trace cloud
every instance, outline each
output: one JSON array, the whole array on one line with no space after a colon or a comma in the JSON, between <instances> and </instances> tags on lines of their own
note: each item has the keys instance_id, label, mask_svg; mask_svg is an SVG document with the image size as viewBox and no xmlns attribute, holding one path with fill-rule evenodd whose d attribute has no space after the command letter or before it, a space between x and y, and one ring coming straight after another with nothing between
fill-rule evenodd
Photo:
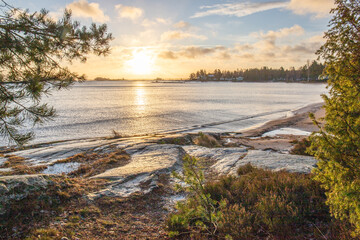
<instances>
[{"instance_id":1,"label":"cloud","mask_svg":"<svg viewBox=\"0 0 360 240\"><path fill-rule=\"evenodd\" d=\"M287 8L291 10L296 14L302 15L309 14L314 14L319 18L328 16L330 11L334 6L334 1L332 0L291 0Z\"/></svg>"},{"instance_id":2,"label":"cloud","mask_svg":"<svg viewBox=\"0 0 360 240\"><path fill-rule=\"evenodd\" d=\"M261 31L259 32L249 34L253 37L255 37L261 39L257 42L253 44L253 47L259 49L264 52L269 51L276 49L276 41L279 39L285 38L289 36L300 36L304 34L305 33L304 29L300 26L299 25L295 25L289 28L283 28L275 31L271 30L265 33Z\"/></svg>"},{"instance_id":3,"label":"cloud","mask_svg":"<svg viewBox=\"0 0 360 240\"><path fill-rule=\"evenodd\" d=\"M195 58L215 53L215 52L222 51L226 50L226 48L222 46L208 47L201 47L189 46L191 47L187 47L179 53L182 56L189 58Z\"/></svg>"},{"instance_id":4,"label":"cloud","mask_svg":"<svg viewBox=\"0 0 360 240\"><path fill-rule=\"evenodd\" d=\"M321 47L317 44L313 43L303 43L292 46L283 46L282 48L282 52L289 54L295 53L306 54L314 54L319 47Z\"/></svg>"},{"instance_id":5,"label":"cloud","mask_svg":"<svg viewBox=\"0 0 360 240\"><path fill-rule=\"evenodd\" d=\"M193 15L192 18L196 18L208 16L213 15L234 16L241 17L253 14L255 13L269 10L274 9L287 7L288 2L278 1L273 2L257 3L248 2L240 3L236 3L218 4L207 6L202 6L203 11L198 12Z\"/></svg>"},{"instance_id":6,"label":"cloud","mask_svg":"<svg viewBox=\"0 0 360 240\"><path fill-rule=\"evenodd\" d=\"M159 24L163 24L166 25L171 23L171 21L163 18L156 18L155 20L145 19L142 21L141 25L145 27L149 27L154 26Z\"/></svg>"},{"instance_id":7,"label":"cloud","mask_svg":"<svg viewBox=\"0 0 360 240\"><path fill-rule=\"evenodd\" d=\"M223 60L227 60L231 59L231 56L228 52L224 51L225 52L221 52L219 56L219 58Z\"/></svg>"},{"instance_id":8,"label":"cloud","mask_svg":"<svg viewBox=\"0 0 360 240\"><path fill-rule=\"evenodd\" d=\"M156 18L156 20L158 23L167 24L171 21L168 20L163 18Z\"/></svg>"},{"instance_id":9,"label":"cloud","mask_svg":"<svg viewBox=\"0 0 360 240\"><path fill-rule=\"evenodd\" d=\"M254 54L246 53L244 54L239 56L240 58L247 59L253 59L254 58Z\"/></svg>"},{"instance_id":10,"label":"cloud","mask_svg":"<svg viewBox=\"0 0 360 240\"><path fill-rule=\"evenodd\" d=\"M168 32L164 32L161 36L161 41L166 41L179 40L189 38L193 38L201 40L206 40L207 38L207 37L203 35L199 35L191 33L189 33L181 31L166 31Z\"/></svg>"},{"instance_id":11,"label":"cloud","mask_svg":"<svg viewBox=\"0 0 360 240\"><path fill-rule=\"evenodd\" d=\"M228 59L232 56L228 53L229 49L223 46L206 47L198 46L184 46L174 51L163 51L159 53L158 57L164 59L169 59L174 60L180 58L180 57L193 59L213 54L215 54L214 58L221 59Z\"/></svg>"},{"instance_id":12,"label":"cloud","mask_svg":"<svg viewBox=\"0 0 360 240\"><path fill-rule=\"evenodd\" d=\"M186 29L190 27L190 24L188 22L182 21L180 21L174 24L175 29L176 28L181 29Z\"/></svg>"},{"instance_id":13,"label":"cloud","mask_svg":"<svg viewBox=\"0 0 360 240\"><path fill-rule=\"evenodd\" d=\"M165 59L176 59L178 58L174 52L172 51L162 51L164 52L160 52L158 56L159 57Z\"/></svg>"},{"instance_id":14,"label":"cloud","mask_svg":"<svg viewBox=\"0 0 360 240\"><path fill-rule=\"evenodd\" d=\"M303 35L305 31L304 30L301 26L297 25L295 25L289 28L283 28L276 31L273 31L271 30L266 33L259 32L261 33L259 35L262 37L260 38L266 39L277 40L275 39L281 38L288 37L286 36L293 35L298 36Z\"/></svg>"},{"instance_id":15,"label":"cloud","mask_svg":"<svg viewBox=\"0 0 360 240\"><path fill-rule=\"evenodd\" d=\"M140 8L138 8L130 6L124 6L121 4L119 4L115 6L116 11L117 9L118 15L119 17L123 18L127 18L133 20L135 20L141 17L142 16L144 11Z\"/></svg>"},{"instance_id":16,"label":"cloud","mask_svg":"<svg viewBox=\"0 0 360 240\"><path fill-rule=\"evenodd\" d=\"M65 7L68 9L71 9L72 12L75 17L92 18L93 21L100 22L104 22L109 21L109 17L105 15L103 11L100 8L98 3L88 3L87 0L79 0L69 4Z\"/></svg>"},{"instance_id":17,"label":"cloud","mask_svg":"<svg viewBox=\"0 0 360 240\"><path fill-rule=\"evenodd\" d=\"M254 47L252 45L248 44L236 44L235 47L236 50L239 51L246 51L254 49Z\"/></svg>"}]
</instances>

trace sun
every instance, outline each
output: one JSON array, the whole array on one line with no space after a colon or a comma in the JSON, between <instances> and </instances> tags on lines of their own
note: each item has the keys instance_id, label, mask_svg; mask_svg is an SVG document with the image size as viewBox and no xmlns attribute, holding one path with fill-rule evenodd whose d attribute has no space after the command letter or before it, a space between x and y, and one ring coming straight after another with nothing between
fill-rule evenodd
<instances>
[{"instance_id":1,"label":"sun","mask_svg":"<svg viewBox=\"0 0 360 240\"><path fill-rule=\"evenodd\" d=\"M147 75L152 73L153 72L154 64L154 58L150 52L148 50L144 49L137 49L139 50L134 50L132 54L132 59L131 59L127 61L127 65L129 66L129 70L134 74L139 75Z\"/></svg>"}]
</instances>

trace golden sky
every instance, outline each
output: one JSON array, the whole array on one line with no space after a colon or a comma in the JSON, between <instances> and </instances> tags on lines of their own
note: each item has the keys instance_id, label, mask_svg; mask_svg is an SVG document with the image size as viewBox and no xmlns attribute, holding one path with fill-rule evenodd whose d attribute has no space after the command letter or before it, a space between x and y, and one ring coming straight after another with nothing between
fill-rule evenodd
<instances>
[{"instance_id":1,"label":"golden sky","mask_svg":"<svg viewBox=\"0 0 360 240\"><path fill-rule=\"evenodd\" d=\"M328 13L333 5L332 0L282 0L278 1L256 0L239 1L201 0L101 0L40 0L30 1L14 0L9 2L14 6L34 11L38 11L42 8L48 9L52 18L59 18L65 8L71 9L75 19L86 25L92 22L99 24L106 23L115 38L112 44L111 54L105 57L89 56L87 63L73 63L70 68L79 73L84 73L91 79L98 77L104 77L116 79L153 79L158 77L166 79L174 79L187 78L191 72L201 69L212 71L217 68L231 70L266 66L276 68L282 66L286 68L293 66L298 67L306 64L307 59L312 60L316 59L315 51L325 42L322 37L330 18Z\"/></svg>"}]
</instances>

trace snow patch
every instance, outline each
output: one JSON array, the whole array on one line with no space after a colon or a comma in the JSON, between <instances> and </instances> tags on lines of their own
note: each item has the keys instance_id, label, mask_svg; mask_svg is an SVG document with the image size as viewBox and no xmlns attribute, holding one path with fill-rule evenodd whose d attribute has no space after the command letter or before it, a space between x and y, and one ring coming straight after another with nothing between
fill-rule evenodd
<instances>
[{"instance_id":1,"label":"snow patch","mask_svg":"<svg viewBox=\"0 0 360 240\"><path fill-rule=\"evenodd\" d=\"M308 136L312 133L310 132L301 130L293 128L282 128L280 129L274 130L263 134L262 137L274 137L278 135L293 135L304 136Z\"/></svg>"}]
</instances>

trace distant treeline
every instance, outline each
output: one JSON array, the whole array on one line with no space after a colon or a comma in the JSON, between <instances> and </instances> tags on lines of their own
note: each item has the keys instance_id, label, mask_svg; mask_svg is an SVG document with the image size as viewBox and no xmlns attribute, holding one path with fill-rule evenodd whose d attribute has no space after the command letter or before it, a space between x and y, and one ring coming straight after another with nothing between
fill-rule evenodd
<instances>
[{"instance_id":1,"label":"distant treeline","mask_svg":"<svg viewBox=\"0 0 360 240\"><path fill-rule=\"evenodd\" d=\"M213 81L252 81L256 82L271 81L284 81L288 82L303 81L324 81L327 79L320 76L324 69L324 65L314 60L311 64L309 63L296 70L293 66L289 69L284 69L282 66L278 69L274 69L266 67L259 68L254 68L243 70L228 71L217 69L212 72L206 72L206 70L201 69L195 73L191 73L188 80Z\"/></svg>"},{"instance_id":2,"label":"distant treeline","mask_svg":"<svg viewBox=\"0 0 360 240\"><path fill-rule=\"evenodd\" d=\"M120 79L114 79L102 77L97 77L93 80L96 81L115 81L126 80L124 78Z\"/></svg>"}]
</instances>

